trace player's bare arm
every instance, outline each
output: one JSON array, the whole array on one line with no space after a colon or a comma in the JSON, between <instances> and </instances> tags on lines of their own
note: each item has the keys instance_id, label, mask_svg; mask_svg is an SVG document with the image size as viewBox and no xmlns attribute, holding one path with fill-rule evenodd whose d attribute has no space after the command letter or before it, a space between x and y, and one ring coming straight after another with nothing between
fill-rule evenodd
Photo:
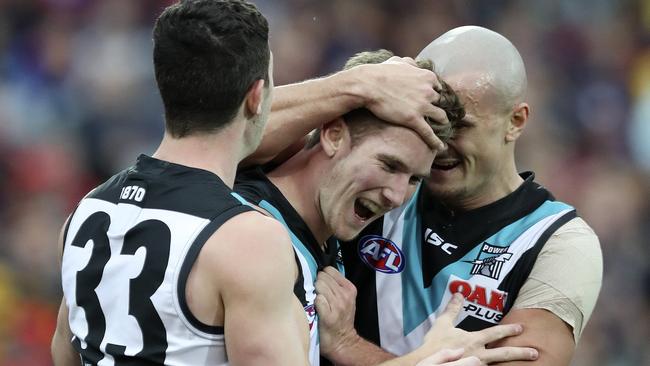
<instances>
[{"instance_id":1,"label":"player's bare arm","mask_svg":"<svg viewBox=\"0 0 650 366\"><path fill-rule=\"evenodd\" d=\"M462 306L461 295L454 296L445 311L436 321L421 347L406 355L398 358L359 336L354 329L354 315L356 292L355 286L332 267L328 267L318 276L317 287L318 295L316 303L320 318L321 352L338 365L376 365L383 361L390 360L389 365L411 365L428 356L443 349L464 348L464 357L475 356L485 363L514 360L530 361L537 357L537 352L534 348L510 346L488 349L485 344L523 333L520 324L501 325L475 332L468 332L454 327L454 321Z\"/></svg>"},{"instance_id":2,"label":"player's bare arm","mask_svg":"<svg viewBox=\"0 0 650 366\"><path fill-rule=\"evenodd\" d=\"M80 356L73 347L71 342L72 336L68 321L68 309L65 302L65 298L63 298L61 302L57 317L57 324L51 344L51 351L54 364L56 366L80 365ZM63 248L64 232L70 218L69 216L60 231L58 241L58 253L63 254ZM58 256L59 266L61 265L61 256Z\"/></svg>"},{"instance_id":3,"label":"player's bare arm","mask_svg":"<svg viewBox=\"0 0 650 366\"><path fill-rule=\"evenodd\" d=\"M213 310L212 314L199 304L189 304L193 312L198 309L196 316L223 324L228 356L230 365L307 365L308 326L304 312L293 292L297 271L293 250L288 234L280 223L257 212L248 212L234 217L216 231L203 248L193 271L212 280L212 304L221 304L220 309ZM190 274L190 281L196 280L195 284L202 284L201 277ZM193 297L192 290L196 287L188 289L189 300Z\"/></svg>"},{"instance_id":4,"label":"player's bare arm","mask_svg":"<svg viewBox=\"0 0 650 366\"><path fill-rule=\"evenodd\" d=\"M51 347L53 362L55 366L80 366L80 356L73 347L71 342L72 334L68 322L68 310L64 299L63 299L60 306L57 318L57 326L52 340Z\"/></svg>"},{"instance_id":5,"label":"player's bare arm","mask_svg":"<svg viewBox=\"0 0 650 366\"><path fill-rule=\"evenodd\" d=\"M602 257L598 239L592 230L581 219L574 219L559 229L549 240L540 254L527 282L522 288L512 309L503 319L502 323L521 322L526 328L526 332L516 337L502 340L494 345L532 346L539 350L539 358L533 365L568 366L575 350L576 343L594 307L602 281ZM564 272L556 268L570 268L572 276L562 276ZM519 365L519 363L513 362L501 364L510 366Z\"/></svg>"},{"instance_id":6,"label":"player's bare arm","mask_svg":"<svg viewBox=\"0 0 650 366\"><path fill-rule=\"evenodd\" d=\"M520 366L568 366L573 355L575 346L571 327L554 314L544 309L513 309L502 319L501 324L509 324L517 322L524 325L526 331L516 337L507 338L494 343L494 347L514 346L519 347L535 347L539 352L539 358L534 362L521 362L517 361L494 363L497 365Z\"/></svg>"},{"instance_id":7,"label":"player's bare arm","mask_svg":"<svg viewBox=\"0 0 650 366\"><path fill-rule=\"evenodd\" d=\"M295 150L303 147L302 140L310 131L356 108L365 107L378 117L389 122L403 125L417 131L432 148L441 149L442 143L433 133L424 116L441 123L449 123L445 111L430 104L438 101L440 84L434 73L409 63L410 59L394 57L384 63L376 65L362 65L321 78L275 88L272 109L262 142L258 150L242 163L246 165L264 163L272 159L281 152L291 147Z\"/></svg>"}]
</instances>

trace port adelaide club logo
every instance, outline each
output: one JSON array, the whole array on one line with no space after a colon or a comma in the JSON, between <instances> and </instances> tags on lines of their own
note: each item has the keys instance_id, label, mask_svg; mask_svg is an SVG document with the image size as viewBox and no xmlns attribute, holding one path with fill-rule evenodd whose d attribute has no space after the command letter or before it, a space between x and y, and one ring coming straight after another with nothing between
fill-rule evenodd
<instances>
[{"instance_id":1,"label":"port adelaide club logo","mask_svg":"<svg viewBox=\"0 0 650 366\"><path fill-rule=\"evenodd\" d=\"M358 253L361 260L369 267L379 272L390 274L400 273L404 268L404 256L398 246L390 240L377 235L369 235L363 237L359 240Z\"/></svg>"},{"instance_id":2,"label":"port adelaide club logo","mask_svg":"<svg viewBox=\"0 0 650 366\"><path fill-rule=\"evenodd\" d=\"M475 260L471 261L464 261L473 265L470 273L473 275L480 275L498 280L504 263L512 257L512 253L506 252L510 247L501 247L492 245L486 242L484 242Z\"/></svg>"}]
</instances>

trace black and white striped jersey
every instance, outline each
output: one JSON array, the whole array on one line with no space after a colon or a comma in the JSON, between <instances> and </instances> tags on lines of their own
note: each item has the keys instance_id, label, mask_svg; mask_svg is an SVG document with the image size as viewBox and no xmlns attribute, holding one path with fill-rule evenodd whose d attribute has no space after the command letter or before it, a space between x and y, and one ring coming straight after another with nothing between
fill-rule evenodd
<instances>
[{"instance_id":1,"label":"black and white striped jersey","mask_svg":"<svg viewBox=\"0 0 650 366\"><path fill-rule=\"evenodd\" d=\"M135 165L113 176L82 199L69 221L64 234L64 249L62 261L62 282L74 347L80 354L84 365L227 365L223 327L210 326L199 321L189 311L185 296L185 285L191 268L206 240L227 220L251 209L232 196L232 192L219 177L208 171L183 166L140 155Z\"/></svg>"}]
</instances>

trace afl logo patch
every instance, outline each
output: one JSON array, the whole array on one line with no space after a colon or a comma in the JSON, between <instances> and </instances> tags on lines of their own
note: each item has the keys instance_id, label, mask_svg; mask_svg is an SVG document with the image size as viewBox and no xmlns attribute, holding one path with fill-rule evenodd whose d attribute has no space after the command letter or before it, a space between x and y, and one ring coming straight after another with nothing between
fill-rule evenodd
<instances>
[{"instance_id":1,"label":"afl logo patch","mask_svg":"<svg viewBox=\"0 0 650 366\"><path fill-rule=\"evenodd\" d=\"M358 251L360 258L366 265L375 270L384 273L393 274L401 272L404 268L404 257L400 249L391 240L375 235L369 235L361 238L359 242Z\"/></svg>"}]
</instances>

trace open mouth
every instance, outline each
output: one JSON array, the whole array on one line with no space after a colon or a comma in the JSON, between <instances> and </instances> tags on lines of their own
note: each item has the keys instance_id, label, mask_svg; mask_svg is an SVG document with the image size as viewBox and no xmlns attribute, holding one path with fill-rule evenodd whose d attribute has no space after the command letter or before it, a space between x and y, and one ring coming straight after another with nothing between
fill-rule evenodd
<instances>
[{"instance_id":1,"label":"open mouth","mask_svg":"<svg viewBox=\"0 0 650 366\"><path fill-rule=\"evenodd\" d=\"M441 170L445 171L450 170L460 165L461 162L458 160L442 160L438 161L434 161L432 165L432 169Z\"/></svg>"},{"instance_id":2,"label":"open mouth","mask_svg":"<svg viewBox=\"0 0 650 366\"><path fill-rule=\"evenodd\" d=\"M366 221L370 219L379 212L382 211L377 205L370 201L366 199L362 198L355 199L354 208L355 213L362 221Z\"/></svg>"}]
</instances>

